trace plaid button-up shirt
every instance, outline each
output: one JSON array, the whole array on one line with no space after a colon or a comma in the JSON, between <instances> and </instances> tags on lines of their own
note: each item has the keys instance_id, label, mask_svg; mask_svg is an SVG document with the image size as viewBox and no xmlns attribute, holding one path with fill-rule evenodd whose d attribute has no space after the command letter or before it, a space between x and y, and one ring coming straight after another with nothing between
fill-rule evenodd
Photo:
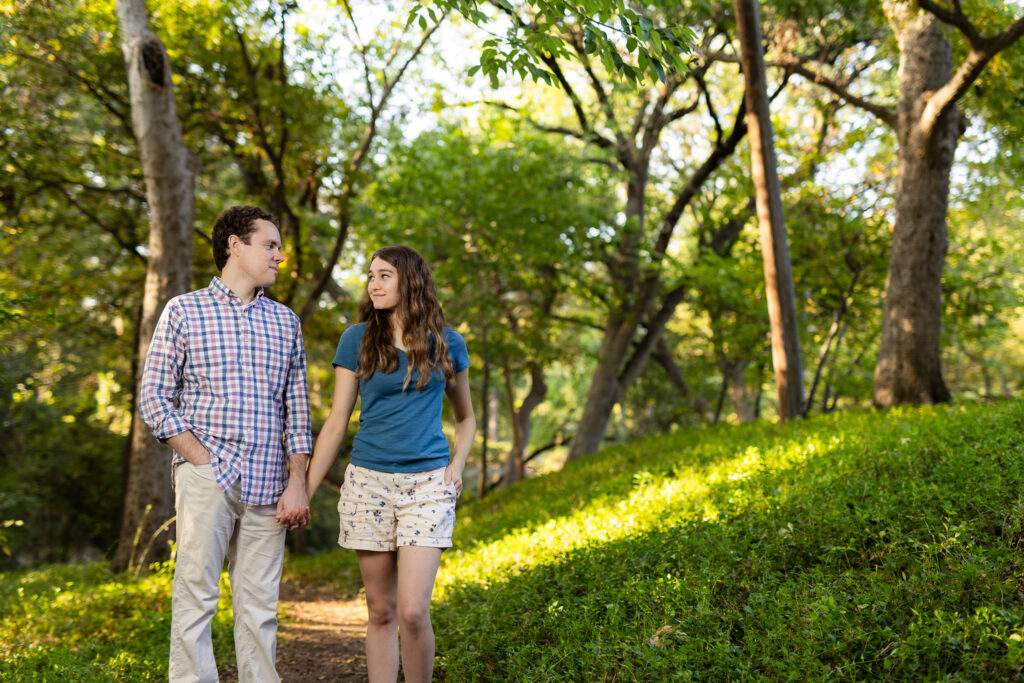
<instances>
[{"instance_id":1,"label":"plaid button-up shirt","mask_svg":"<svg viewBox=\"0 0 1024 683\"><path fill-rule=\"evenodd\" d=\"M260 288L251 303L245 304L215 276L207 288L173 298L160 316L148 353L139 393L139 414L160 441L190 429L210 453L214 476L223 490L241 478L241 502L258 505L276 504L287 482L287 456L310 453L312 444L304 346L299 319L289 308L264 297ZM185 460L174 452L174 466Z\"/></svg>"}]
</instances>

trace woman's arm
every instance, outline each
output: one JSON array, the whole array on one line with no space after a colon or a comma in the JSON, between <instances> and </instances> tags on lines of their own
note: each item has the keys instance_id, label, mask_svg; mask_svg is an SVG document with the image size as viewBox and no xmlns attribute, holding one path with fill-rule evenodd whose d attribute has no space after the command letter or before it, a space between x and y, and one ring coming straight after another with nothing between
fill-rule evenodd
<instances>
[{"instance_id":1,"label":"woman's arm","mask_svg":"<svg viewBox=\"0 0 1024 683\"><path fill-rule=\"evenodd\" d=\"M316 491L335 459L345 437L358 392L358 381L353 371L343 367L335 366L335 385L331 410L317 438L306 476L306 489L311 503Z\"/></svg>"},{"instance_id":2,"label":"woman's arm","mask_svg":"<svg viewBox=\"0 0 1024 683\"><path fill-rule=\"evenodd\" d=\"M467 369L459 372L447 383L446 393L452 405L456 424L453 453L445 473L445 483L454 483L460 493L462 489L462 473L473 445L476 428L476 421L472 403Z\"/></svg>"}]
</instances>

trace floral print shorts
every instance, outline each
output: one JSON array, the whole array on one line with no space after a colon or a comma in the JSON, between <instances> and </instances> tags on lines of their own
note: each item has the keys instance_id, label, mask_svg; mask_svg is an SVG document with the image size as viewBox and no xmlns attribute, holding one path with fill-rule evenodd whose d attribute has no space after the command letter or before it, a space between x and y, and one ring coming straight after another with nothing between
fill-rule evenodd
<instances>
[{"instance_id":1,"label":"floral print shorts","mask_svg":"<svg viewBox=\"0 0 1024 683\"><path fill-rule=\"evenodd\" d=\"M444 483L444 467L423 472L399 473L381 472L349 464L346 469L338 506L340 521L339 546L350 549L380 551L394 551L400 546L451 547L455 517L456 485Z\"/></svg>"}]
</instances>

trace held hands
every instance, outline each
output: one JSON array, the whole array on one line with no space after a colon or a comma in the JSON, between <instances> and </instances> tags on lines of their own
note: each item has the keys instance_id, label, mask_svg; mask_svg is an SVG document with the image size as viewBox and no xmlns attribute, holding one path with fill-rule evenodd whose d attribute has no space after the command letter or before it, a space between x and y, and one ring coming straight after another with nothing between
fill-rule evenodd
<instances>
[{"instance_id":1,"label":"held hands","mask_svg":"<svg viewBox=\"0 0 1024 683\"><path fill-rule=\"evenodd\" d=\"M278 502L277 507L276 521L287 529L292 530L307 526L310 521L310 512L309 503L304 484L300 486L289 483Z\"/></svg>"}]
</instances>

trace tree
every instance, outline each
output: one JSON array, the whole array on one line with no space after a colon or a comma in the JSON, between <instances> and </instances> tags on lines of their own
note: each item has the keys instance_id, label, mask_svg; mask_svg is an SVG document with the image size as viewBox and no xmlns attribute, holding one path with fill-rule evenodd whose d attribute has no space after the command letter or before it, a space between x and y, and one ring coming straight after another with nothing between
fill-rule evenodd
<instances>
[{"instance_id":1,"label":"tree","mask_svg":"<svg viewBox=\"0 0 1024 683\"><path fill-rule=\"evenodd\" d=\"M117 7L131 99L132 121L144 176L151 219L145 292L138 332L138 359L145 358L160 314L169 299L190 290L193 246L193 227L195 206L194 181L196 170L182 137L173 92L172 69L163 44L150 28L144 0L118 0ZM144 563L147 557L135 557L139 538L146 544L173 514L173 501L167 447L156 441L135 410L131 434L131 447L125 489L120 539L111 563L114 570L124 570L131 562ZM158 554L166 547L155 543L153 547Z\"/></svg>"},{"instance_id":2,"label":"tree","mask_svg":"<svg viewBox=\"0 0 1024 683\"><path fill-rule=\"evenodd\" d=\"M742 101L731 133L725 134L704 76L714 59L692 67L680 62L686 47L676 34L667 42L653 25L687 26L686 39L702 32L701 51L707 57L710 45L731 45L726 17L708 7L667 7L653 20L651 15L640 17L623 3L594 1L577 4L558 2L523 2L518 12L511 2L496 3L512 18L511 36L532 35L533 39L508 39L506 47L511 57L497 57L501 40L487 40L479 67L493 79L503 69L532 59L546 68L542 75L528 65L517 69L564 90L577 116L573 126L546 126L549 131L573 135L608 152L625 175L625 223L611 241L605 262L615 296L610 302L596 368L569 453L570 459L594 452L600 444L613 408L646 365L669 318L688 293L682 278L670 283L664 274L669 246L682 214L707 181L736 148L746 132ZM715 137L705 163L697 167L660 216L647 214L652 156L663 142L662 135L678 121L706 102ZM580 65L597 106L589 113L576 84L566 76L573 62ZM821 55L835 51L831 42L847 43L848 36L821 31L816 47ZM640 92L641 104L630 113L618 95ZM476 3L447 3L480 22ZM615 16L620 17L620 41L611 40L604 31ZM642 80L650 72L662 83L648 90ZM627 64L622 55L637 53L637 67ZM661 68L664 55L670 55L674 71ZM678 102L688 84L693 94L688 102ZM650 234L645 227L650 224L659 226ZM631 87L619 87L624 79Z\"/></svg>"},{"instance_id":3,"label":"tree","mask_svg":"<svg viewBox=\"0 0 1024 683\"><path fill-rule=\"evenodd\" d=\"M942 313L942 275L947 249L947 217L950 176L956 145L966 126L956 105L987 64L999 52L1024 35L1024 16L994 38L983 37L962 11L959 2L954 0L951 11L928 0L921 0L919 10L906 3L889 0L883 3L900 45L900 100L893 120L900 142L899 157L900 175L881 344L875 377L874 404L885 407L905 403L941 403L951 398L941 372L940 336ZM959 29L971 45L971 52L954 75L951 42L944 34L940 21Z\"/></svg>"},{"instance_id":4,"label":"tree","mask_svg":"<svg viewBox=\"0 0 1024 683\"><path fill-rule=\"evenodd\" d=\"M794 290L783 212L781 189L776 162L763 56L758 0L735 0L736 19L741 49L741 63L745 80L746 103L752 162L752 173L756 190L757 212L760 228L769 316L771 321L772 355L779 397L778 414L782 422L802 415L805 409L803 397L803 378Z\"/></svg>"},{"instance_id":5,"label":"tree","mask_svg":"<svg viewBox=\"0 0 1024 683\"><path fill-rule=\"evenodd\" d=\"M965 119L957 107L994 57L1024 36L1024 16L992 36L984 36L955 0L949 7L927 0L883 0L882 5L899 49L898 100L894 107L857 94L845 82L801 65L794 70L877 117L895 131L898 141L898 182L881 343L875 374L874 403L882 408L903 403L934 403L948 401L951 396L941 373L942 278L948 243L947 217L950 173L959 139L965 130ZM967 41L968 51L955 71L953 67L954 46L943 24L955 29ZM987 24L1003 21L999 12L981 11Z\"/></svg>"}]
</instances>

